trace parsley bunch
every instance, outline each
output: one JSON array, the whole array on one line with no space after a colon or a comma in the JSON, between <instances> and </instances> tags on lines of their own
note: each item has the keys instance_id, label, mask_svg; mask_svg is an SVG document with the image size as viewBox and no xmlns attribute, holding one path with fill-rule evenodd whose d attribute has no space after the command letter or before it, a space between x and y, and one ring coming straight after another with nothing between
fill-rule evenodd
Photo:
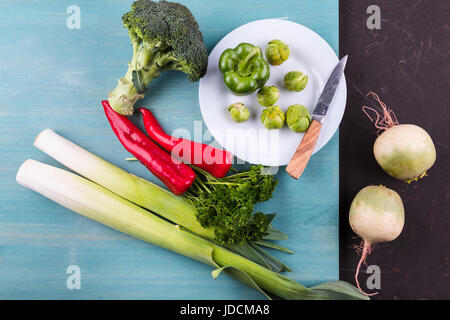
<instances>
[{"instance_id":1,"label":"parsley bunch","mask_svg":"<svg viewBox=\"0 0 450 320\"><path fill-rule=\"evenodd\" d=\"M251 167L248 171L232 174L220 179L217 178L199 168L194 168L204 177L200 178L197 176L196 180L186 196L196 208L196 217L199 223L204 227L215 227L215 239L218 243L223 245L240 244L257 241L263 238L267 233L270 223L275 215L269 215L259 212L253 213L255 204L265 201L271 198L278 181L271 174L265 174L261 165Z\"/></svg>"}]
</instances>

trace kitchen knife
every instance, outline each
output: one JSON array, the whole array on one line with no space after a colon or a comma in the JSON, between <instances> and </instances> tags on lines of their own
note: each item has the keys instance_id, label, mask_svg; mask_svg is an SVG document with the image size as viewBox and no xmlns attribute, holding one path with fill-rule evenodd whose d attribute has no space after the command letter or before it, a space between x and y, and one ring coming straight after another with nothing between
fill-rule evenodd
<instances>
[{"instance_id":1,"label":"kitchen knife","mask_svg":"<svg viewBox=\"0 0 450 320\"><path fill-rule=\"evenodd\" d=\"M348 56L346 54L338 63L332 72L325 86L313 111L312 121L301 142L286 168L287 173L297 180L303 172L311 156L316 144L325 116L332 101L341 78L344 71Z\"/></svg>"}]
</instances>

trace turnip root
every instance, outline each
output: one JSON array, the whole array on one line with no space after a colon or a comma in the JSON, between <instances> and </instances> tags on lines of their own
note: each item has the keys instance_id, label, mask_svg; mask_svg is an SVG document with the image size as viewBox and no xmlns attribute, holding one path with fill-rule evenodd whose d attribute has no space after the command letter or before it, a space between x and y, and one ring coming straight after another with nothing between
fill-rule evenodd
<instances>
[{"instance_id":1,"label":"turnip root","mask_svg":"<svg viewBox=\"0 0 450 320\"><path fill-rule=\"evenodd\" d=\"M392 127L384 132L376 139L373 150L376 160L385 172L398 179L406 181L416 180L424 176L426 172L434 163L436 159L436 151L432 139L426 131L418 126L411 124L400 124Z\"/></svg>"},{"instance_id":2,"label":"turnip root","mask_svg":"<svg viewBox=\"0 0 450 320\"><path fill-rule=\"evenodd\" d=\"M384 171L395 178L408 182L414 181L426 175L427 170L432 167L436 159L436 152L434 144L431 138L427 132L419 126L411 124L399 124L394 114L380 99L374 92L368 93L377 100L381 107L382 116L374 109L364 105L363 110L370 119L374 121L375 127L384 132L377 138L374 144L373 150L376 161ZM368 110L376 114L376 120L369 115Z\"/></svg>"},{"instance_id":3,"label":"turnip root","mask_svg":"<svg viewBox=\"0 0 450 320\"><path fill-rule=\"evenodd\" d=\"M352 230L362 238L361 255L355 274L355 279L358 289L365 294L361 288L358 280L358 276L360 268L372 250L372 246L376 243L388 242L397 238L403 229L404 223L404 208L401 198L397 192L383 186L367 186L358 192L351 204L349 215L349 220Z\"/></svg>"}]
</instances>

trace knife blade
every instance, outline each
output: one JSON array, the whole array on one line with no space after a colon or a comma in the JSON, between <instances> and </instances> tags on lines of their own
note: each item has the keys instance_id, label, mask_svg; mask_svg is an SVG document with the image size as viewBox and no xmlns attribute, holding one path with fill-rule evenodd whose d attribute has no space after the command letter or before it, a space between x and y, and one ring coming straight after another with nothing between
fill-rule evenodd
<instances>
[{"instance_id":1,"label":"knife blade","mask_svg":"<svg viewBox=\"0 0 450 320\"><path fill-rule=\"evenodd\" d=\"M348 54L340 60L332 72L318 100L314 109L312 118L322 123L335 94L337 88L339 84L340 80L345 68L348 57Z\"/></svg>"},{"instance_id":2,"label":"knife blade","mask_svg":"<svg viewBox=\"0 0 450 320\"><path fill-rule=\"evenodd\" d=\"M317 142L320 132L323 123L328 110L333 99L345 68L348 57L346 54L338 63L333 70L319 98L313 111L312 118L313 119L301 142L286 168L287 173L297 180L303 172L311 156Z\"/></svg>"}]
</instances>

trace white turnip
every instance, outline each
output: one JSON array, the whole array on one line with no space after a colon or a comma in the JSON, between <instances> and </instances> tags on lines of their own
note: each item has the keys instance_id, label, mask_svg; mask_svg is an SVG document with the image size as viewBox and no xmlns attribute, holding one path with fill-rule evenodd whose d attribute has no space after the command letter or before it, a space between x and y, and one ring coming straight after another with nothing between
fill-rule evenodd
<instances>
[{"instance_id":1,"label":"white turnip","mask_svg":"<svg viewBox=\"0 0 450 320\"><path fill-rule=\"evenodd\" d=\"M384 132L377 138L374 144L373 150L376 161L384 171L395 178L408 182L414 181L425 176L427 171L432 167L436 159L436 152L434 144L431 138L427 132L419 126L411 124L399 124L394 114L380 99L375 93L371 92L368 94L375 98L380 105L382 116L376 109L364 106L363 110L366 114L374 123L375 127ZM367 111L373 112L377 118L372 118Z\"/></svg>"},{"instance_id":2,"label":"white turnip","mask_svg":"<svg viewBox=\"0 0 450 320\"><path fill-rule=\"evenodd\" d=\"M358 280L358 276L360 268L372 250L372 246L376 243L388 242L397 238L403 229L405 216L403 204L401 198L397 192L383 186L367 186L358 192L352 202L349 213L349 220L352 230L362 238L361 255L355 274L355 279L358 289L363 293Z\"/></svg>"}]
</instances>

